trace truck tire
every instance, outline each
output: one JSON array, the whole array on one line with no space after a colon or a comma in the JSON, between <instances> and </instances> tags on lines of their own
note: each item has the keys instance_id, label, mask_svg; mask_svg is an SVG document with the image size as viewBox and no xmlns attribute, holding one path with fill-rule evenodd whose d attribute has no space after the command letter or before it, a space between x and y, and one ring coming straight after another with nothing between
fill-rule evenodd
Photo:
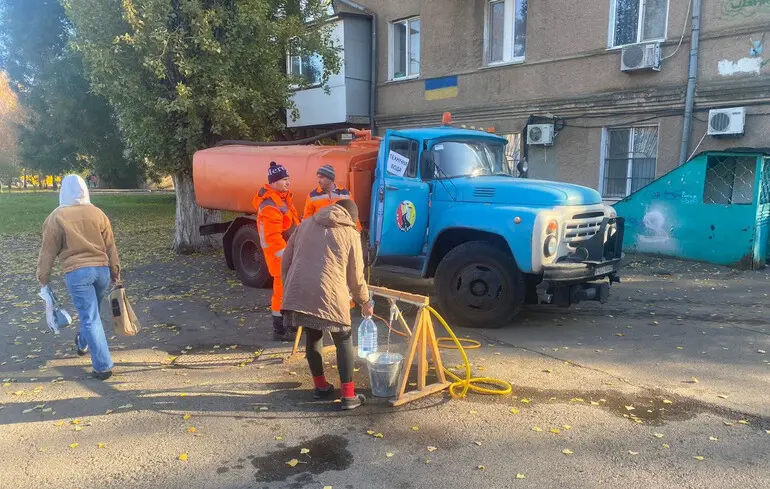
<instances>
[{"instance_id":1,"label":"truck tire","mask_svg":"<svg viewBox=\"0 0 770 489\"><path fill-rule=\"evenodd\" d=\"M473 328L498 328L510 323L520 310L526 296L525 276L520 271L511 255L485 242L479 241L471 241L458 246L450 251L439 264L435 276L435 286L438 297L439 308L451 325Z\"/></svg>"},{"instance_id":2,"label":"truck tire","mask_svg":"<svg viewBox=\"0 0 770 489\"><path fill-rule=\"evenodd\" d=\"M236 233L233 239L232 251L232 255L234 267L240 279L245 286L256 288L265 288L269 286L271 277L267 268L262 249L259 242L259 235L254 225L243 225Z\"/></svg>"}]
</instances>

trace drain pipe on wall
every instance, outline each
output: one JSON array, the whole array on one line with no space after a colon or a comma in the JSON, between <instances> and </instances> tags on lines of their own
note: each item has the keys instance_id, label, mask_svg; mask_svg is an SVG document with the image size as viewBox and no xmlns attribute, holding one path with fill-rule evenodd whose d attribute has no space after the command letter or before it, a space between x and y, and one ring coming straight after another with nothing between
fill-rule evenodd
<instances>
[{"instance_id":1,"label":"drain pipe on wall","mask_svg":"<svg viewBox=\"0 0 770 489\"><path fill-rule=\"evenodd\" d=\"M369 106L370 112L370 131L374 136L375 128L376 94L378 55L377 44L377 14L373 11L350 0L334 0L360 11L371 18L372 26L371 55L371 61L370 102Z\"/></svg>"},{"instance_id":2,"label":"drain pipe on wall","mask_svg":"<svg viewBox=\"0 0 770 489\"><path fill-rule=\"evenodd\" d=\"M692 23L688 79L686 91L684 116L680 154L679 161L680 166L687 162L692 130L692 123L694 107L694 101L697 78L698 66L701 0L693 0Z\"/></svg>"}]
</instances>

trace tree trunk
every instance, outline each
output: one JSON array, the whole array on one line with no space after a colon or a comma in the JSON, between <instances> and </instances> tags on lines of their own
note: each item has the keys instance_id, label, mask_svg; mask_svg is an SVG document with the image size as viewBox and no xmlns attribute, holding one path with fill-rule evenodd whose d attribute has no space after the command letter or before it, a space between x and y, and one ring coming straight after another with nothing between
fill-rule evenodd
<instances>
[{"instance_id":1,"label":"tree trunk","mask_svg":"<svg viewBox=\"0 0 770 489\"><path fill-rule=\"evenodd\" d=\"M189 254L206 249L215 248L222 248L221 235L201 236L199 232L199 225L221 222L221 215L219 211L206 210L198 206L196 202L192 175L188 173L179 173L172 176L176 194L176 220L175 233L172 248L175 252L182 254Z\"/></svg>"}]
</instances>

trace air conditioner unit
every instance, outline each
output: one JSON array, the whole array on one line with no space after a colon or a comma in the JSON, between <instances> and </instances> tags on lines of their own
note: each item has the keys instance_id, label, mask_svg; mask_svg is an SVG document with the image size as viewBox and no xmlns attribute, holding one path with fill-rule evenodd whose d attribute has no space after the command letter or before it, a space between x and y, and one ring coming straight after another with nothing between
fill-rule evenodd
<instances>
[{"instance_id":1,"label":"air conditioner unit","mask_svg":"<svg viewBox=\"0 0 770 489\"><path fill-rule=\"evenodd\" d=\"M527 144L532 145L552 145L554 138L554 124L533 124L528 126L527 127Z\"/></svg>"},{"instance_id":2,"label":"air conditioner unit","mask_svg":"<svg viewBox=\"0 0 770 489\"><path fill-rule=\"evenodd\" d=\"M709 110L708 125L708 135L713 136L743 136L745 125L745 107L738 107L736 108L715 109Z\"/></svg>"},{"instance_id":3,"label":"air conditioner unit","mask_svg":"<svg viewBox=\"0 0 770 489\"><path fill-rule=\"evenodd\" d=\"M660 42L654 42L652 43L641 43L624 46L621 51L621 72L646 71L660 71L661 61L661 49Z\"/></svg>"}]
</instances>

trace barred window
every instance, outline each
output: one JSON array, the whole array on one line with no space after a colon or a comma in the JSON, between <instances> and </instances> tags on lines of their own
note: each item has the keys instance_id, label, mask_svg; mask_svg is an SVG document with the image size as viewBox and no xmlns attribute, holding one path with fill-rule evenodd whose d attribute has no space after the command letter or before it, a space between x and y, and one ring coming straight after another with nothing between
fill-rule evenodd
<instances>
[{"instance_id":1,"label":"barred window","mask_svg":"<svg viewBox=\"0 0 770 489\"><path fill-rule=\"evenodd\" d=\"M658 137L658 129L656 125L651 127L613 128L606 129L606 142L604 150L603 187L602 192L603 198L624 198L652 182L655 178L657 159Z\"/></svg>"},{"instance_id":2,"label":"barred window","mask_svg":"<svg viewBox=\"0 0 770 489\"><path fill-rule=\"evenodd\" d=\"M753 200L756 170L756 158L748 156L743 157L733 156L709 155L707 161L703 202L707 204L720 204L724 205L737 204L751 204Z\"/></svg>"}]
</instances>

